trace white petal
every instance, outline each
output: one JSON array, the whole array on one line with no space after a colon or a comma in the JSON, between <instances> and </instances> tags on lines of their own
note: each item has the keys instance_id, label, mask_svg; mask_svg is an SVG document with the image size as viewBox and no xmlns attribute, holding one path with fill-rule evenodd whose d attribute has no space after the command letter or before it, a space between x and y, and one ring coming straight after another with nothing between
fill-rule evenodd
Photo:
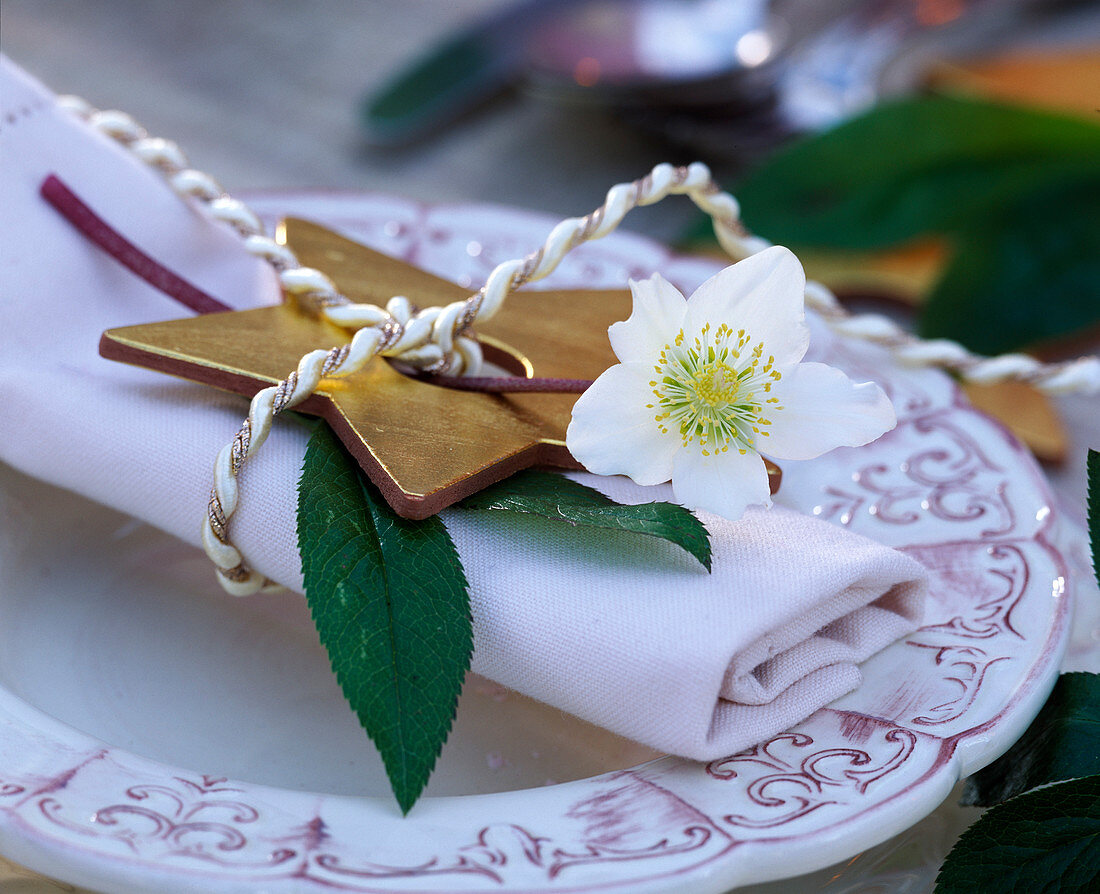
<instances>
[{"instance_id":1,"label":"white petal","mask_svg":"<svg viewBox=\"0 0 1100 894\"><path fill-rule=\"evenodd\" d=\"M796 460L811 459L840 446L860 446L874 440L896 426L896 417L892 403L879 386L870 382L856 384L839 370L821 363L804 363L784 373L771 392L783 409L768 415L773 424L765 428L770 436L759 438L757 445L763 453L777 458Z\"/></svg>"},{"instance_id":2,"label":"white petal","mask_svg":"<svg viewBox=\"0 0 1100 894\"><path fill-rule=\"evenodd\" d=\"M636 362L654 364L662 348L673 340L681 327L686 305L683 295L658 273L646 280L629 282L633 298L633 307L631 315L626 321L616 322L608 330L610 343L621 363Z\"/></svg>"},{"instance_id":3,"label":"white petal","mask_svg":"<svg viewBox=\"0 0 1100 894\"><path fill-rule=\"evenodd\" d=\"M685 333L693 338L708 321L713 329L725 322L735 331L744 328L752 343L764 342L764 356L774 355L779 367L797 363L805 354L809 344L809 330L804 321L805 277L802 267L795 255L785 248L774 245L723 270L703 283L688 300L684 324Z\"/></svg>"},{"instance_id":4,"label":"white petal","mask_svg":"<svg viewBox=\"0 0 1100 894\"><path fill-rule=\"evenodd\" d=\"M580 397L574 406L566 440L569 451L587 470L600 475L625 474L639 484L650 485L668 481L672 475L672 459L682 440L674 433L661 433L655 418L656 410L645 405L654 402L654 395L648 383L653 374L651 366L639 363L611 366Z\"/></svg>"},{"instance_id":5,"label":"white petal","mask_svg":"<svg viewBox=\"0 0 1100 894\"><path fill-rule=\"evenodd\" d=\"M673 489L676 501L689 508L706 510L732 520L738 519L749 505L771 505L769 481L764 462L758 454L750 451L743 455L732 447L728 452L704 457L696 447L681 449L673 463Z\"/></svg>"}]
</instances>

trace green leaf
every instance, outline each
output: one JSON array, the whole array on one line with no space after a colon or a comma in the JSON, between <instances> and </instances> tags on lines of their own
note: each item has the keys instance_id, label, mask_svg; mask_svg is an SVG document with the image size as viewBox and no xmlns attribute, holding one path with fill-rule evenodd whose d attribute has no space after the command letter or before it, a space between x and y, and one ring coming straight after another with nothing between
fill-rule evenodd
<instances>
[{"instance_id":1,"label":"green leaf","mask_svg":"<svg viewBox=\"0 0 1100 894\"><path fill-rule=\"evenodd\" d=\"M806 246L857 249L886 247L927 232L949 233L974 222L984 222L1000 205L1027 189L1100 170L1100 127L1079 119L1020 107L964 98L934 97L904 100L879 107L832 130L792 145L752 172L735 190L748 228L778 243Z\"/></svg>"},{"instance_id":2,"label":"green leaf","mask_svg":"<svg viewBox=\"0 0 1100 894\"><path fill-rule=\"evenodd\" d=\"M1100 453L1095 450L1089 449L1087 459L1088 491L1088 517L1089 535L1093 568L1098 586L1100 586Z\"/></svg>"},{"instance_id":3,"label":"green leaf","mask_svg":"<svg viewBox=\"0 0 1100 894\"><path fill-rule=\"evenodd\" d=\"M1017 349L1085 328L1100 321L1100 225L1096 219L1100 203L1100 170L1092 179L1071 181L1032 192L1011 203L979 229L959 235L952 260L928 298L920 317L920 335L956 339L979 353L994 354Z\"/></svg>"},{"instance_id":4,"label":"green leaf","mask_svg":"<svg viewBox=\"0 0 1100 894\"><path fill-rule=\"evenodd\" d=\"M680 546L694 557L709 571L711 567L711 546L706 528L689 510L674 504L659 502L634 505L620 505L593 489L560 475L529 470L519 473L464 500L458 505L463 509L508 511L533 514L574 525L632 532L661 538Z\"/></svg>"},{"instance_id":5,"label":"green leaf","mask_svg":"<svg viewBox=\"0 0 1100 894\"><path fill-rule=\"evenodd\" d=\"M909 99L879 107L828 132L793 145L753 172L736 190L747 226L776 242L817 248L862 249L887 247L926 233L947 236L954 246L952 259L921 312L920 329L922 336L951 338L985 355L1017 350L1100 323L1100 229L1095 220L1100 202L1100 128L1092 122L1024 107L941 96Z\"/></svg>"},{"instance_id":6,"label":"green leaf","mask_svg":"<svg viewBox=\"0 0 1100 894\"><path fill-rule=\"evenodd\" d=\"M298 538L308 605L342 690L381 754L395 797L406 814L422 791L451 728L461 687L472 653L472 626L466 580L456 549L438 517L415 522L398 517L381 498L326 425L318 425L309 441L299 487Z\"/></svg>"},{"instance_id":7,"label":"green leaf","mask_svg":"<svg viewBox=\"0 0 1100 894\"><path fill-rule=\"evenodd\" d=\"M967 780L961 803L972 806L991 806L1040 785L1082 776L1100 774L1100 674L1068 673L1059 677L1051 695L1029 728L1005 755Z\"/></svg>"},{"instance_id":8,"label":"green leaf","mask_svg":"<svg viewBox=\"0 0 1100 894\"><path fill-rule=\"evenodd\" d=\"M937 878L935 894L999 894L1003 892L1086 892L1100 890L1100 776L1088 776L1029 792L991 809L963 834L948 856Z\"/></svg>"}]
</instances>

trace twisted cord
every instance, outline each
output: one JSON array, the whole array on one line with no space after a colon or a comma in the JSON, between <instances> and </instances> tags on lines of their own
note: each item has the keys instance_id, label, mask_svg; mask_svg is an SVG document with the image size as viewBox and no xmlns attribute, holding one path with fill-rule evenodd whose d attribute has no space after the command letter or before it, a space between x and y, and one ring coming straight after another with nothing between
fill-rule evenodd
<instances>
[{"instance_id":1,"label":"twisted cord","mask_svg":"<svg viewBox=\"0 0 1100 894\"><path fill-rule=\"evenodd\" d=\"M684 194L712 218L719 243L737 261L772 244L745 231L736 199L719 188L701 162L679 168L663 163L636 182L611 187L602 206L584 217L567 219L554 228L542 247L523 258L498 264L477 294L445 307L416 311L402 298L392 299L385 308L354 302L341 294L324 272L301 266L290 249L267 236L257 216L240 201L232 198L211 177L190 167L176 143L151 136L129 116L119 111L98 111L77 97L59 97L59 104L127 147L142 161L161 172L176 191L205 205L211 215L241 233L247 250L275 267L284 290L334 324L350 329L398 324L403 334L382 353L428 372L476 375L482 362L477 340L465 334L477 321L492 318L512 290L549 275L572 248L613 231L631 209L655 203L669 195ZM985 358L947 339L924 341L881 315L851 315L840 306L834 294L821 283L809 281L805 300L839 335L884 345L906 365L943 367L967 381L985 384L1009 380L1025 381L1050 394L1100 391L1100 360L1090 357L1048 365L1022 353Z\"/></svg>"},{"instance_id":2,"label":"twisted cord","mask_svg":"<svg viewBox=\"0 0 1100 894\"><path fill-rule=\"evenodd\" d=\"M696 162L683 168L661 163L639 180L611 187L602 206L585 216L564 220L553 229L541 248L523 258L504 262L491 271L483 287L468 298L442 307L417 309L405 297L393 296L384 308L347 299L322 271L302 266L292 251L266 235L261 220L243 203L229 196L212 177L191 167L176 143L151 136L129 116L119 111L99 111L78 97L59 97L59 105L130 150L145 163L160 172L179 195L196 200L216 219L238 231L247 251L272 265L283 289L306 310L355 333L348 344L308 353L285 380L256 394L237 436L217 454L214 483L202 532L204 547L216 566L220 582L233 595L246 595L273 585L248 566L228 536L228 523L238 503L237 477L245 460L263 445L275 416L310 396L323 378L340 378L353 374L377 354L396 359L428 374L477 375L482 365L481 347L469 331L477 321L491 319L511 291L548 276L574 247L612 232L632 208L653 204L670 195L686 195L712 219L717 240L731 257L738 261L772 245L743 227L736 198L718 187L705 164ZM964 381L986 384L1011 380L1027 382L1048 394L1100 392L1100 359L1089 357L1048 365L1021 353L985 358L948 339L921 340L882 315L851 315L828 288L817 281L806 282L805 301L839 335L885 346L902 364L937 367L953 372Z\"/></svg>"},{"instance_id":3,"label":"twisted cord","mask_svg":"<svg viewBox=\"0 0 1100 894\"><path fill-rule=\"evenodd\" d=\"M245 461L260 448L268 436L275 416L303 401L314 392L322 378L341 379L361 369L396 331L370 327L357 330L349 343L327 350L315 350L302 357L295 371L279 383L259 391L252 399L247 416L232 441L220 450L214 464L214 480L201 532L204 549L216 568L219 581L230 594L242 596L279 587L248 566L228 535L228 523L238 504L238 476Z\"/></svg>"}]
</instances>

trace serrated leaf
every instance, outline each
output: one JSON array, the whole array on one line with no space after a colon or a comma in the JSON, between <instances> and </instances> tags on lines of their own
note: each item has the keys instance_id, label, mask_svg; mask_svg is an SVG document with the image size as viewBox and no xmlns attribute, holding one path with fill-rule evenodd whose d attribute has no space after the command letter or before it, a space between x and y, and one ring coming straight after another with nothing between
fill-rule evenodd
<instances>
[{"instance_id":1,"label":"serrated leaf","mask_svg":"<svg viewBox=\"0 0 1100 894\"><path fill-rule=\"evenodd\" d=\"M919 330L923 337L956 339L979 353L992 354L1011 351L1083 329L1100 321L1100 226L1096 220L1100 202L1100 169L1090 178L1072 179L1047 188L1033 190L1006 204L983 225L958 236L952 258L921 310Z\"/></svg>"},{"instance_id":2,"label":"serrated leaf","mask_svg":"<svg viewBox=\"0 0 1100 894\"><path fill-rule=\"evenodd\" d=\"M298 536L307 603L344 694L381 754L394 794L404 814L408 812L424 788L452 725L463 680L470 663L473 641L467 582L456 550L439 518L413 521L398 517L386 504L325 424L317 426L309 440L299 487Z\"/></svg>"},{"instance_id":3,"label":"serrated leaf","mask_svg":"<svg viewBox=\"0 0 1100 894\"><path fill-rule=\"evenodd\" d=\"M1100 169L1100 127L1080 119L1022 107L978 100L942 96L910 99L883 105L830 131L794 144L751 173L735 190L746 224L755 232L782 244L851 249L884 248L927 232L952 232L974 221L984 222L1004 201L1047 182L1059 182L1067 176Z\"/></svg>"},{"instance_id":4,"label":"serrated leaf","mask_svg":"<svg viewBox=\"0 0 1100 894\"><path fill-rule=\"evenodd\" d=\"M1087 892L1100 890L1100 775L1060 783L1026 793L989 810L963 834L948 856L937 878L935 894L998 894L1012 892Z\"/></svg>"},{"instance_id":5,"label":"serrated leaf","mask_svg":"<svg viewBox=\"0 0 1100 894\"><path fill-rule=\"evenodd\" d=\"M1096 578L1098 586L1100 586L1100 452L1089 448L1087 458L1088 496L1088 520L1091 554L1094 574Z\"/></svg>"},{"instance_id":6,"label":"serrated leaf","mask_svg":"<svg viewBox=\"0 0 1100 894\"><path fill-rule=\"evenodd\" d=\"M1100 674L1068 673L1060 676L1051 695L1024 735L1002 757L967 780L960 803L972 806L989 806L1000 803L1031 788L1057 781L1100 773Z\"/></svg>"},{"instance_id":7,"label":"serrated leaf","mask_svg":"<svg viewBox=\"0 0 1100 894\"><path fill-rule=\"evenodd\" d=\"M704 525L688 510L675 504L660 502L631 505L621 505L595 490L563 476L531 470L525 470L462 501L459 505L463 509L506 511L533 514L568 524L631 532L661 538L681 547L693 556L709 571L711 567L711 549L709 535Z\"/></svg>"}]
</instances>

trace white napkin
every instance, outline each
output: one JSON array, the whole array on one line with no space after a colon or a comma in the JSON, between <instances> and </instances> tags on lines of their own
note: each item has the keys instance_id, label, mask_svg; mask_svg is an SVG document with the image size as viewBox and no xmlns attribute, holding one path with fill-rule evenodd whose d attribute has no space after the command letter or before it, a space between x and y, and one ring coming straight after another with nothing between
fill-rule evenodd
<instances>
[{"instance_id":1,"label":"white napkin","mask_svg":"<svg viewBox=\"0 0 1100 894\"><path fill-rule=\"evenodd\" d=\"M857 663L911 630L919 623L925 584L922 569L906 556L838 528L778 507L770 512L753 511L737 524L705 516L714 543L714 573L709 575L677 548L646 538L564 529L544 520L453 510L442 516L462 556L470 582L475 634L474 671L657 749L700 759L721 757L774 735L860 684ZM52 95L5 59L0 59L0 389L5 403L0 458L21 470L124 511L197 545L216 452L234 434L247 408L241 398L99 358L97 342L104 328L184 316L188 311L138 279L85 240L37 195L42 179L55 172L107 220L164 264L237 308L274 302L279 295L272 271L245 253L237 238L176 197L153 172L55 107ZM231 525L235 540L258 570L295 589L302 589L294 523L295 487L306 440L300 426L281 422L242 476L242 504ZM671 498L668 487L640 488L625 480L578 477L628 502Z\"/></svg>"}]
</instances>

